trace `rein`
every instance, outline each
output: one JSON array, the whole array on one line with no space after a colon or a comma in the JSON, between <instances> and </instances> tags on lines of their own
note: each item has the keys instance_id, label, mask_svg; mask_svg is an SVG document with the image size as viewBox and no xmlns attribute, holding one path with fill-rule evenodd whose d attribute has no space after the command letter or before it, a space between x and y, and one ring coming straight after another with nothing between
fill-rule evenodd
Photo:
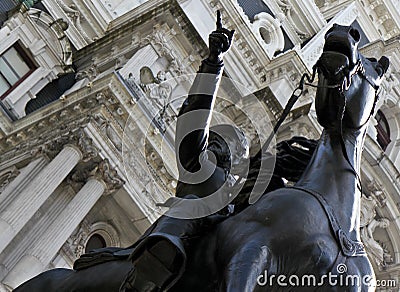
<instances>
[{"instance_id":1,"label":"rein","mask_svg":"<svg viewBox=\"0 0 400 292\"><path fill-rule=\"evenodd\" d=\"M317 70L317 65L316 63L313 67L313 71L311 77L310 77L308 73L304 73L301 78L299 84L293 92L286 105L281 115L273 129L272 133L269 136L267 140L264 144L261 150L261 154L262 153L267 150L273 138L288 115L296 102L303 95L304 85L306 85L310 84L314 82ZM308 82L306 84L306 78Z\"/></svg>"},{"instance_id":2,"label":"rein","mask_svg":"<svg viewBox=\"0 0 400 292\"><path fill-rule=\"evenodd\" d=\"M341 147L343 155L346 161L350 166L352 171L357 178L358 184L357 188L358 188L362 194L362 186L361 179L358 173L355 169L348 156L343 136L343 120L346 108L346 98L345 93L351 86L353 77L358 74L370 84L375 90L375 98L373 107L367 120L364 124L354 129L356 130L360 129L366 125L374 113L378 97L378 86L366 76L364 67L361 58L354 67L344 76L342 81L334 85L322 86L312 84L315 79L317 70L319 66L319 61L314 65L311 77L308 73L304 73L301 78L299 84L293 92L286 105L272 132L263 146L260 153L262 153L267 150L273 138L297 101L302 96L305 85L317 88L325 88L332 89L339 88L340 96L343 98L341 107L338 113L338 118L340 121L340 125Z\"/></svg>"}]
</instances>

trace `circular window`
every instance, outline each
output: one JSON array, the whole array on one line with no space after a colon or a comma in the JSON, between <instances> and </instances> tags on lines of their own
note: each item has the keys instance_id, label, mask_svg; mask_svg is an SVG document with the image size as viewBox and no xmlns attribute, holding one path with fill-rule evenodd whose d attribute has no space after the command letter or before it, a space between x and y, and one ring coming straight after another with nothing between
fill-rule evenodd
<instances>
[{"instance_id":1,"label":"circular window","mask_svg":"<svg viewBox=\"0 0 400 292\"><path fill-rule=\"evenodd\" d=\"M269 31L264 27L260 27L259 31L262 38L265 42L266 44L270 44L271 42L271 35Z\"/></svg>"},{"instance_id":2,"label":"circular window","mask_svg":"<svg viewBox=\"0 0 400 292\"><path fill-rule=\"evenodd\" d=\"M254 21L252 24L252 28L255 34L260 38L259 40L263 46L267 53L270 58L273 58L275 53L284 50L285 41L281 24L281 20L277 19L265 12L262 12L254 16Z\"/></svg>"},{"instance_id":3,"label":"circular window","mask_svg":"<svg viewBox=\"0 0 400 292\"><path fill-rule=\"evenodd\" d=\"M97 234L93 234L88 241L85 248L85 252L87 253L91 251L92 250L106 247L106 242L104 238L101 235Z\"/></svg>"}]
</instances>

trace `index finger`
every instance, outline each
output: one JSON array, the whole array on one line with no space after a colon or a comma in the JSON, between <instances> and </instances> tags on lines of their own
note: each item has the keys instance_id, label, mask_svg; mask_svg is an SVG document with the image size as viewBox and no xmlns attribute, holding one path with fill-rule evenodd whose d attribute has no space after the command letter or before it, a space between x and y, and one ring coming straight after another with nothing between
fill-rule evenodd
<instances>
[{"instance_id":1,"label":"index finger","mask_svg":"<svg viewBox=\"0 0 400 292\"><path fill-rule=\"evenodd\" d=\"M222 29L222 25L221 14L220 10L217 10L217 17L216 26L217 30L220 29Z\"/></svg>"}]
</instances>

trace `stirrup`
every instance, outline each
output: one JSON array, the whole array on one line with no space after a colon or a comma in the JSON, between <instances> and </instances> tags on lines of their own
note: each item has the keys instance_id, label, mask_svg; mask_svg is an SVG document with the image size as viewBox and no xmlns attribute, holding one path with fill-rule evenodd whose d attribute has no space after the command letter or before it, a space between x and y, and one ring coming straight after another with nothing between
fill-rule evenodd
<instances>
[{"instance_id":1,"label":"stirrup","mask_svg":"<svg viewBox=\"0 0 400 292\"><path fill-rule=\"evenodd\" d=\"M156 234L151 234L138 246L136 251L130 256L134 266L134 275L128 279L132 288L132 291L145 292L155 292L164 291L174 285L180 277L183 272L186 260L185 253L181 241L177 238L172 236Z\"/></svg>"}]
</instances>

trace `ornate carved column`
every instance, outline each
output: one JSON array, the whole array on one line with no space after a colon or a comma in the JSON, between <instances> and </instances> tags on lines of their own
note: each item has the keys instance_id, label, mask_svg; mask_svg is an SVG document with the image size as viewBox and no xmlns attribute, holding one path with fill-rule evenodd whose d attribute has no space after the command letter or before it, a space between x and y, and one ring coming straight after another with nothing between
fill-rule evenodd
<instances>
[{"instance_id":1,"label":"ornate carved column","mask_svg":"<svg viewBox=\"0 0 400 292\"><path fill-rule=\"evenodd\" d=\"M39 211L41 214L35 223L30 225L29 228L23 228L24 236L17 241L10 244L4 251L2 255L0 255L0 281L4 279L5 277L26 253L30 251L33 243L40 241L50 224L55 221L60 214L64 210L75 195L75 191L70 187L66 185L64 188L55 191L52 196L52 201L46 208L44 213L42 207Z\"/></svg>"},{"instance_id":2,"label":"ornate carved column","mask_svg":"<svg viewBox=\"0 0 400 292\"><path fill-rule=\"evenodd\" d=\"M39 240L32 244L28 253L24 255L3 281L7 285L14 288L28 279L43 271L52 258L62 246L76 227L82 220L105 191L106 187L104 182L95 178L91 178L75 196L65 209L61 212L57 218L47 229Z\"/></svg>"},{"instance_id":3,"label":"ornate carved column","mask_svg":"<svg viewBox=\"0 0 400 292\"><path fill-rule=\"evenodd\" d=\"M0 187L0 214L15 197L24 190L24 189L38 173L45 166L47 161L44 157L39 157L31 162L19 172L19 173L11 182L4 186L2 191Z\"/></svg>"},{"instance_id":4,"label":"ornate carved column","mask_svg":"<svg viewBox=\"0 0 400 292\"><path fill-rule=\"evenodd\" d=\"M91 173L85 184L51 224L47 228L43 234L36 241L32 243L27 252L8 274L2 283L14 288L23 282L41 272L47 267L51 260L62 247L69 237L89 212L101 196L112 192L122 186L123 182L117 175L115 170L111 168L107 160L103 160Z\"/></svg>"},{"instance_id":5,"label":"ornate carved column","mask_svg":"<svg viewBox=\"0 0 400 292\"><path fill-rule=\"evenodd\" d=\"M82 157L82 153L76 146L66 145L56 157L41 171L35 177L24 189L8 206L0 215L0 254L14 237L31 218L40 207L49 197L58 186L78 163Z\"/></svg>"}]
</instances>

